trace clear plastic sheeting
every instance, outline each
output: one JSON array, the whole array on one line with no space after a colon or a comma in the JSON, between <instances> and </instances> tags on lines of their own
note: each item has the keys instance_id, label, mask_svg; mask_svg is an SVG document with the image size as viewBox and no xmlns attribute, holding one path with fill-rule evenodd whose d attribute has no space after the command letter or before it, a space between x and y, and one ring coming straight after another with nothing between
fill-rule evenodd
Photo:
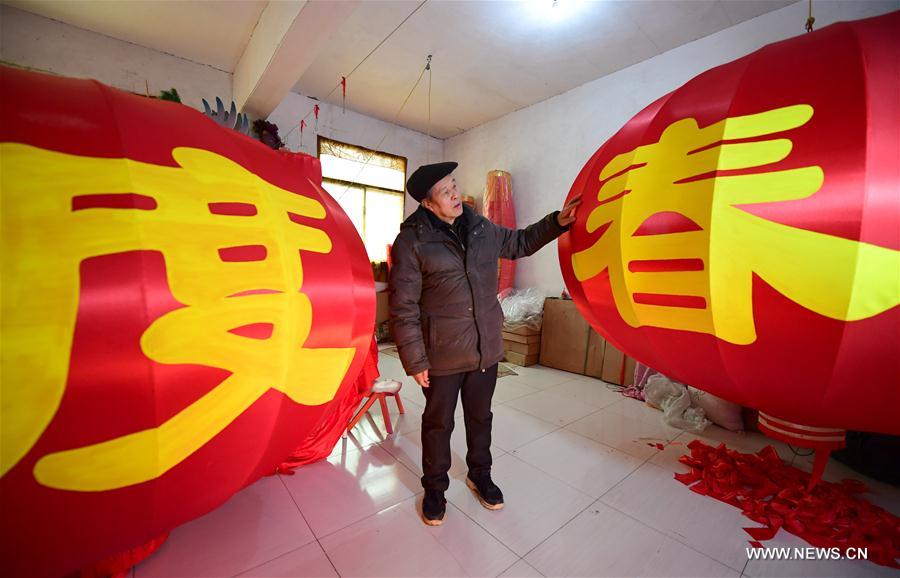
<instances>
[{"instance_id":1,"label":"clear plastic sheeting","mask_svg":"<svg viewBox=\"0 0 900 578\"><path fill-rule=\"evenodd\" d=\"M501 295L501 306L504 316L504 327L512 328L524 325L534 329L541 329L542 317L545 295L542 291L534 287L518 290L514 289Z\"/></svg>"},{"instance_id":2,"label":"clear plastic sheeting","mask_svg":"<svg viewBox=\"0 0 900 578\"><path fill-rule=\"evenodd\" d=\"M661 374L654 374L648 378L644 391L646 403L663 411L663 420L667 425L695 433L701 433L711 422L706 418L703 408L691 406L691 397L687 387L681 383L673 381Z\"/></svg>"}]
</instances>

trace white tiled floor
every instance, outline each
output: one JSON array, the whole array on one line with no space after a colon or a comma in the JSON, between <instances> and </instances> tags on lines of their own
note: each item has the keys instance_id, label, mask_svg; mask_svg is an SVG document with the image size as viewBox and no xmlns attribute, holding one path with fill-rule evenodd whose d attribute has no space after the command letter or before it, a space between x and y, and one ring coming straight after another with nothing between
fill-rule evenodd
<instances>
[{"instance_id":1,"label":"white tiled floor","mask_svg":"<svg viewBox=\"0 0 900 578\"><path fill-rule=\"evenodd\" d=\"M386 436L378 406L327 459L298 469L293 476L266 477L240 492L215 511L175 529L160 550L133 570L135 578L154 576L508 576L897 576L896 572L868 562L840 561L748 562L745 550L748 538L741 528L754 524L733 507L696 494L672 478L674 472L687 470L677 461L693 438L750 453L772 443L783 458L808 471L809 458L795 457L787 446L772 442L758 434L738 434L713 426L698 436L663 425L660 413L619 394L600 381L542 367L516 368L518 375L499 379L494 399L493 478L504 491L507 507L496 512L483 509L464 484L466 443L460 406L451 443L453 462L445 525L425 527L418 516L421 503L421 413L425 398L394 357L382 355L379 364L382 375L404 381L401 393L407 413L400 417L392 400L389 405L396 435ZM846 477L861 479L872 488L869 501L900 514L900 490L869 480L832 460L824 477L833 481ZM767 546L806 546L801 540L782 531ZM656 442L667 444L662 452L651 445Z\"/></svg>"}]
</instances>

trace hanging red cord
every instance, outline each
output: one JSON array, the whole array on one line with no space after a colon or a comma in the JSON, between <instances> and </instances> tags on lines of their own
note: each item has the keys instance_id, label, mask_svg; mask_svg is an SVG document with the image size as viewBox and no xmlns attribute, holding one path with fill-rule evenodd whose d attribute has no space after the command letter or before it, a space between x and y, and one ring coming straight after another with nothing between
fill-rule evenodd
<instances>
[{"instance_id":1,"label":"hanging red cord","mask_svg":"<svg viewBox=\"0 0 900 578\"><path fill-rule=\"evenodd\" d=\"M345 112L346 93L346 89L347 81L346 76L342 76L341 84L342 88L342 113Z\"/></svg>"},{"instance_id":2,"label":"hanging red cord","mask_svg":"<svg viewBox=\"0 0 900 578\"><path fill-rule=\"evenodd\" d=\"M318 133L318 122L319 112L320 108L318 104L315 104L313 109L315 120L314 130Z\"/></svg>"},{"instance_id":3,"label":"hanging red cord","mask_svg":"<svg viewBox=\"0 0 900 578\"><path fill-rule=\"evenodd\" d=\"M300 127L300 148L302 148L303 144L303 132L306 125L305 120L301 119L299 129Z\"/></svg>"}]
</instances>

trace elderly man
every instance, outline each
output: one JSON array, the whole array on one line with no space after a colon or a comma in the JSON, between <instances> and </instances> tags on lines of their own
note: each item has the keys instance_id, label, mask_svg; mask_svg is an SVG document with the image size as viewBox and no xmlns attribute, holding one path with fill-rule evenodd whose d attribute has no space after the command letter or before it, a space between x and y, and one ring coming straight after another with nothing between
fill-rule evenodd
<instances>
[{"instance_id":1,"label":"elderly man","mask_svg":"<svg viewBox=\"0 0 900 578\"><path fill-rule=\"evenodd\" d=\"M463 204L452 171L458 166L454 161L421 166L409 178L406 191L421 205L403 224L393 245L389 304L392 331L404 369L422 387L427 402L422 417L423 485L425 492L421 513L427 525L439 525L443 522L451 461L450 440L457 400L461 394L466 429L468 474L466 482L483 506L492 510L503 508L503 494L491 479L491 400L496 382L498 363L504 356L501 331L503 316L497 297L498 281L498 258L515 259L530 255L563 233L574 220L579 198L523 230L510 230L494 224Z\"/></svg>"}]
</instances>

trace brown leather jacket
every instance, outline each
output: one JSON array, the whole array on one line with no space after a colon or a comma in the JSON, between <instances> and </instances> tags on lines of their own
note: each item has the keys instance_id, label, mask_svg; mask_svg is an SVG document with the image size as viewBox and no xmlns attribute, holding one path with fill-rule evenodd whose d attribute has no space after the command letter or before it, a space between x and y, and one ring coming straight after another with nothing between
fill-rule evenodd
<instances>
[{"instance_id":1,"label":"brown leather jacket","mask_svg":"<svg viewBox=\"0 0 900 578\"><path fill-rule=\"evenodd\" d=\"M497 297L498 283L498 258L515 259L532 254L567 230L558 225L555 212L523 230L512 230L494 224L463 204L467 236L460 242L436 226L422 205L405 220L393 245L389 303L391 328L405 372L411 376L428 368L431 375L447 375L487 368L501 360L504 355L501 332L503 316Z\"/></svg>"}]
</instances>

